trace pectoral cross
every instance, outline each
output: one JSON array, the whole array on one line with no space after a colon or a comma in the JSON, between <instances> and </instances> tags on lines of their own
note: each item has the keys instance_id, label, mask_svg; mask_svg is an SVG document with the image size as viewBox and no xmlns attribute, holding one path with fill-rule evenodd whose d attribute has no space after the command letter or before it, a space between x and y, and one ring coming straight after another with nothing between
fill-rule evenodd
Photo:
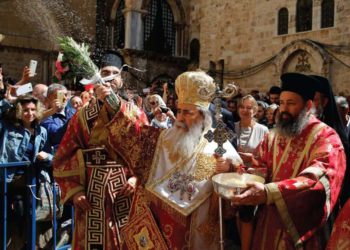
<instances>
[{"instance_id":1,"label":"pectoral cross","mask_svg":"<svg viewBox=\"0 0 350 250\"><path fill-rule=\"evenodd\" d=\"M99 164L102 162L100 161L106 160L106 155L104 154L100 151L96 151L94 155L92 155L92 160L93 160L97 163L95 164Z\"/></svg>"},{"instance_id":2,"label":"pectoral cross","mask_svg":"<svg viewBox=\"0 0 350 250\"><path fill-rule=\"evenodd\" d=\"M217 122L217 126L214 131L209 130L204 136L209 142L213 141L217 143L218 147L214 151L217 155L222 156L226 151L223 146L224 143L228 140L232 140L234 136L233 132L227 128L226 124L224 123L222 119L221 108L221 99L222 97L229 98L235 95L238 91L237 92L237 87L233 84L228 84L224 89L222 92L217 85L215 93L209 96L213 101L215 106L215 117Z\"/></svg>"}]
</instances>

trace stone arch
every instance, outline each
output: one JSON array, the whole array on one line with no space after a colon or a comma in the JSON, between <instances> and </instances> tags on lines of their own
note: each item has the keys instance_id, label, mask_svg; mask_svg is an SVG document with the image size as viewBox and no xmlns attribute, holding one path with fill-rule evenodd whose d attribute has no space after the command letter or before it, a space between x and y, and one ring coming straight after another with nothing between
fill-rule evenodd
<instances>
[{"instance_id":1,"label":"stone arch","mask_svg":"<svg viewBox=\"0 0 350 250\"><path fill-rule=\"evenodd\" d=\"M120 3L122 1L120 0L115 0L112 7L110 12L110 16L109 18L111 22L111 23L115 23L116 14Z\"/></svg>"},{"instance_id":2,"label":"stone arch","mask_svg":"<svg viewBox=\"0 0 350 250\"><path fill-rule=\"evenodd\" d=\"M173 0L167 0L167 2L169 5L173 13L174 19L175 24L184 24L186 19L185 11L183 6L181 3L181 1ZM142 4L142 10L147 10L148 8L149 3L150 5L151 0L144 0Z\"/></svg>"},{"instance_id":3,"label":"stone arch","mask_svg":"<svg viewBox=\"0 0 350 250\"><path fill-rule=\"evenodd\" d=\"M330 69L331 59L327 52L320 46L316 43L310 40L297 40L292 42L283 48L279 53L275 61L276 71L276 75L280 75L286 72L291 71L297 71L305 73L309 73L318 74L328 77Z\"/></svg>"}]
</instances>

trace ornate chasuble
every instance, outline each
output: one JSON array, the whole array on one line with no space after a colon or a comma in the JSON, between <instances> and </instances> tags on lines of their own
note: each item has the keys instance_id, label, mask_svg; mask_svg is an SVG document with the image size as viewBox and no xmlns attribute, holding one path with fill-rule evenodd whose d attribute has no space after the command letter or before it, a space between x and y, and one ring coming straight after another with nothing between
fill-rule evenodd
<instances>
[{"instance_id":1,"label":"ornate chasuble","mask_svg":"<svg viewBox=\"0 0 350 250\"><path fill-rule=\"evenodd\" d=\"M215 162L213 155L216 147L216 143L209 143L203 138L190 158L184 159L178 156L169 155L169 147L163 139L170 130L159 130L148 126L136 127L127 115L120 112L109 125L110 134L109 140L115 151L122 155L126 161L130 163L133 171L139 174L141 184L132 205L129 223L122 231L122 235L125 242L123 249L201 249L217 249L219 245L217 234L219 230L218 225L218 202L217 197L213 195L213 187L210 179L214 172ZM240 162L240 158L231 144L225 144L228 153L224 156ZM147 179L146 191L143 187Z\"/></svg>"},{"instance_id":2,"label":"ornate chasuble","mask_svg":"<svg viewBox=\"0 0 350 250\"><path fill-rule=\"evenodd\" d=\"M294 249L298 248L313 249L321 249L325 246L322 242L322 227L333 208L338 197L345 169L345 159L344 150L338 136L335 131L317 119L312 117L300 135L291 139L280 136L273 131L262 141L257 150L257 158L260 167L265 166L267 170L267 204L260 210L253 240L253 249Z\"/></svg>"},{"instance_id":3,"label":"ornate chasuble","mask_svg":"<svg viewBox=\"0 0 350 250\"><path fill-rule=\"evenodd\" d=\"M158 142L148 181L145 188L152 194L174 209L185 217L192 213L196 209L213 193L213 186L211 182L211 177L214 173L215 166L216 162L213 156L216 147L216 143L210 143L204 138L201 139L197 147L187 160L170 154L168 149L171 149L171 145L168 145L164 139L168 131L164 131ZM232 150L228 150L224 157L233 159L234 162L238 161L239 157L236 152ZM225 148L231 149L229 145L225 144Z\"/></svg>"},{"instance_id":4,"label":"ornate chasuble","mask_svg":"<svg viewBox=\"0 0 350 250\"><path fill-rule=\"evenodd\" d=\"M85 192L91 204L92 209L87 212L83 212L77 208L75 211L75 219L76 223L73 240L73 249L119 249L120 245L120 230L127 224L132 198L117 195L127 180L129 173L128 167L124 160L115 154L108 143L108 132L105 128L109 121L108 112L105 105L102 107L97 103L91 107L86 107L73 117L68 127L67 132L62 141L56 156L54 164L54 175L61 187L64 201L69 201L75 193L81 191Z\"/></svg>"}]
</instances>

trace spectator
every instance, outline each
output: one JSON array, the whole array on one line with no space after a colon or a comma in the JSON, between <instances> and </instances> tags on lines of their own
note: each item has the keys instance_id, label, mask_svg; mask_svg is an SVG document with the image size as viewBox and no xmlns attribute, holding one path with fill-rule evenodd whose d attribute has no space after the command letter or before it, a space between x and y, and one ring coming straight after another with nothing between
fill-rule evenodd
<instances>
[{"instance_id":1,"label":"spectator","mask_svg":"<svg viewBox=\"0 0 350 250\"><path fill-rule=\"evenodd\" d=\"M266 109L267 109L269 105L266 102L262 101L257 101L258 108L255 117L258 123L263 124L261 125L266 125Z\"/></svg>"},{"instance_id":2,"label":"spectator","mask_svg":"<svg viewBox=\"0 0 350 250\"><path fill-rule=\"evenodd\" d=\"M259 101L260 99L260 94L259 90L255 89L251 91L250 95L252 95L256 101Z\"/></svg>"},{"instance_id":3,"label":"spectator","mask_svg":"<svg viewBox=\"0 0 350 250\"><path fill-rule=\"evenodd\" d=\"M349 105L345 97L341 96L335 96L335 99L340 116L341 119L343 124L346 129L346 133L349 138L350 136L350 124L349 109Z\"/></svg>"},{"instance_id":4,"label":"spectator","mask_svg":"<svg viewBox=\"0 0 350 250\"><path fill-rule=\"evenodd\" d=\"M47 94L48 86L44 84L36 84L33 89L32 95L36 98L46 107L47 105Z\"/></svg>"},{"instance_id":5,"label":"spectator","mask_svg":"<svg viewBox=\"0 0 350 250\"><path fill-rule=\"evenodd\" d=\"M267 108L266 113L266 127L267 125L268 129L271 129L275 127L276 120L276 116L278 111L279 106L276 104L272 104Z\"/></svg>"},{"instance_id":6,"label":"spectator","mask_svg":"<svg viewBox=\"0 0 350 250\"><path fill-rule=\"evenodd\" d=\"M231 112L232 116L233 123L234 122L240 121L239 120L240 118L239 117L237 107L237 99L230 99L228 100L227 101L227 110Z\"/></svg>"},{"instance_id":7,"label":"spectator","mask_svg":"<svg viewBox=\"0 0 350 250\"><path fill-rule=\"evenodd\" d=\"M78 96L74 96L70 99L70 103L72 107L76 110L80 110L83 106L83 103L80 97Z\"/></svg>"},{"instance_id":8,"label":"spectator","mask_svg":"<svg viewBox=\"0 0 350 250\"><path fill-rule=\"evenodd\" d=\"M87 91L83 91L80 95L80 97L82 101L82 105L84 106L88 104L91 99L90 93Z\"/></svg>"},{"instance_id":9,"label":"spectator","mask_svg":"<svg viewBox=\"0 0 350 250\"><path fill-rule=\"evenodd\" d=\"M154 117L152 120L150 125L156 128L160 128L165 129L172 127L172 126L176 119L173 114L171 110L168 108L161 108L159 107L154 110Z\"/></svg>"},{"instance_id":10,"label":"spectator","mask_svg":"<svg viewBox=\"0 0 350 250\"><path fill-rule=\"evenodd\" d=\"M47 132L45 128L39 126L39 121L41 114L41 109L38 100L30 95L22 96L18 98L11 95L11 91L9 88L6 93L6 98L0 101L0 133L1 137L0 150L0 163L27 161L31 162L35 170L37 176L50 182L50 178L48 174L52 159L51 148L48 142ZM6 182L9 182L8 189L8 193L10 208L10 217L8 221L8 234L11 238L8 249L22 249L25 244L25 227L21 226L25 220L25 199L26 195L25 178L23 171L16 168L10 168L7 173Z\"/></svg>"},{"instance_id":11,"label":"spectator","mask_svg":"<svg viewBox=\"0 0 350 250\"><path fill-rule=\"evenodd\" d=\"M47 129L50 144L56 150L61 140L62 139L67 128L68 123L72 116L74 115L75 111L67 106L68 96L68 92L65 86L58 84L51 84L48 88L47 96L48 106L52 110L53 114L42 121L41 125Z\"/></svg>"},{"instance_id":12,"label":"spectator","mask_svg":"<svg viewBox=\"0 0 350 250\"><path fill-rule=\"evenodd\" d=\"M281 88L277 86L272 86L269 91L268 95L270 104L276 103L275 104L279 105L279 97L281 92Z\"/></svg>"},{"instance_id":13,"label":"spectator","mask_svg":"<svg viewBox=\"0 0 350 250\"><path fill-rule=\"evenodd\" d=\"M237 135L236 141L238 152L243 161L246 166L250 166L252 164L254 156L253 154L256 148L268 132L268 128L258 123L254 120L258 107L257 103L253 96L249 95L245 95L239 102L238 109L238 113L240 117L240 121L235 123L235 131ZM241 239L242 249L250 249L250 242L253 229L253 223L252 221L255 207L245 206L239 210L239 220L238 222L239 230L241 233Z\"/></svg>"}]
</instances>

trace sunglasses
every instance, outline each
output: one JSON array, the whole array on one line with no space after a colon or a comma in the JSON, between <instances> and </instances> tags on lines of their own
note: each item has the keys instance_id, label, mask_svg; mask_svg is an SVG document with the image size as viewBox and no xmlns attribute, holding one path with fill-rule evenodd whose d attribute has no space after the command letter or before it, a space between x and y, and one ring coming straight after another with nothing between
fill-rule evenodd
<instances>
[{"instance_id":1,"label":"sunglasses","mask_svg":"<svg viewBox=\"0 0 350 250\"><path fill-rule=\"evenodd\" d=\"M151 105L155 105L159 103L157 102L150 102Z\"/></svg>"}]
</instances>

